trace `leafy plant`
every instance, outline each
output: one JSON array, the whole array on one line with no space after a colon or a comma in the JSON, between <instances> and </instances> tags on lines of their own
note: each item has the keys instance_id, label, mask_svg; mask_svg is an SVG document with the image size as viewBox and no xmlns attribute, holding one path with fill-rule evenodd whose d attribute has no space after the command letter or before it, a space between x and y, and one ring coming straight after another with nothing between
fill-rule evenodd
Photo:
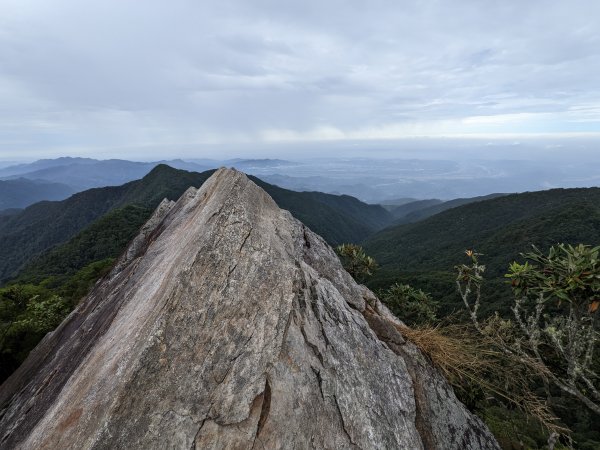
<instances>
[{"instance_id":1,"label":"leafy plant","mask_svg":"<svg viewBox=\"0 0 600 450\"><path fill-rule=\"evenodd\" d=\"M378 266L375 260L366 254L361 246L354 244L343 244L335 248L345 270L358 282L363 282L367 277L372 276Z\"/></svg>"},{"instance_id":2,"label":"leafy plant","mask_svg":"<svg viewBox=\"0 0 600 450\"><path fill-rule=\"evenodd\" d=\"M70 311L69 305L58 295L52 295L45 299L41 299L37 296L30 299L24 312L13 322L8 330L8 333L31 333L40 335L44 335L58 326Z\"/></svg>"},{"instance_id":3,"label":"leafy plant","mask_svg":"<svg viewBox=\"0 0 600 450\"><path fill-rule=\"evenodd\" d=\"M456 266L458 290L475 328L483 338L488 339L517 365L529 368L532 375L543 383L547 397L551 398L550 388L556 388L578 400L596 414L600 413L600 397L597 384L599 377L597 360L594 356L599 337L596 320L600 288L600 267L598 256L600 248L583 245L574 246L560 244L550 248L547 256L534 246L533 251L522 255L524 263L513 262L506 277L510 280L514 296L512 310L514 322L505 319L502 328L492 322L480 319L478 312L481 305L484 266L480 264L477 252L466 251L471 263Z\"/></svg>"},{"instance_id":4,"label":"leafy plant","mask_svg":"<svg viewBox=\"0 0 600 450\"><path fill-rule=\"evenodd\" d=\"M49 277L38 284L23 283L10 285L0 289L0 382L10 375L23 361L29 353L47 333L54 330L86 294L95 282L108 271L115 260L111 258L87 265L69 277Z\"/></svg>"},{"instance_id":5,"label":"leafy plant","mask_svg":"<svg viewBox=\"0 0 600 450\"><path fill-rule=\"evenodd\" d=\"M572 395L596 413L600 415L600 389L598 382L600 375L594 368L594 356L600 337L597 320L600 297L600 262L598 258L600 248L581 245L574 246L560 244L552 247L547 256L536 248L523 256L527 261L523 264L513 262L506 277L510 279L515 297L512 311L528 347L518 346L518 350L533 356L539 363L549 369L549 381L566 393Z\"/></svg>"},{"instance_id":6,"label":"leafy plant","mask_svg":"<svg viewBox=\"0 0 600 450\"><path fill-rule=\"evenodd\" d=\"M50 331L60 324L71 308L63 298L40 286L28 285L16 285L0 289L0 381L8 376L22 362L33 347Z\"/></svg>"},{"instance_id":7,"label":"leafy plant","mask_svg":"<svg viewBox=\"0 0 600 450\"><path fill-rule=\"evenodd\" d=\"M380 292L380 298L389 308L399 318L409 325L433 324L437 319L436 312L438 305L429 294L405 284L395 283L387 289Z\"/></svg>"}]
</instances>

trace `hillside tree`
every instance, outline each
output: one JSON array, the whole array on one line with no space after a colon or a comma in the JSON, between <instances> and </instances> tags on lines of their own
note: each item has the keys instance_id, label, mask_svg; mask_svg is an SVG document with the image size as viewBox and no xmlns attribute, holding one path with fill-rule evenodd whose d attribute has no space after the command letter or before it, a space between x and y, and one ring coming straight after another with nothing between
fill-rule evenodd
<instances>
[{"instance_id":1,"label":"hillside tree","mask_svg":"<svg viewBox=\"0 0 600 450\"><path fill-rule=\"evenodd\" d=\"M583 245L575 246L560 244L551 248L546 255L534 246L533 251L522 255L524 263L512 262L506 277L510 280L514 296L512 310L514 321L511 338L506 339L506 333L498 339L504 350L533 363L539 368L539 373L546 384L551 384L580 401L595 413L600 414L599 364L596 353L600 336L597 317L600 304L600 248ZM481 320L478 313L481 303L481 288L484 278L485 266L479 263L477 252L468 249L467 254L471 263L457 266L457 286L474 326L480 333L489 335L495 331Z\"/></svg>"}]
</instances>

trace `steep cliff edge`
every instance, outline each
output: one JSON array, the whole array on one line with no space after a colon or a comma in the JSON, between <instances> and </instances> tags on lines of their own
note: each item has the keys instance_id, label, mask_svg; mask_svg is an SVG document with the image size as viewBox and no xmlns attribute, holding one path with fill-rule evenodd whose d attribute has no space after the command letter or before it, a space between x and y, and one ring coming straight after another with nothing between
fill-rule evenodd
<instances>
[{"instance_id":1,"label":"steep cliff edge","mask_svg":"<svg viewBox=\"0 0 600 450\"><path fill-rule=\"evenodd\" d=\"M447 383L414 346L404 341L396 326L398 322L367 288L357 285L343 269L330 246L287 213L242 173L221 168L198 190L191 188L176 202L163 202L110 274L96 285L92 292L56 331L45 337L19 370L0 387L0 448L48 449L119 448L306 448L497 449L497 444L485 426L458 401Z\"/></svg>"}]
</instances>

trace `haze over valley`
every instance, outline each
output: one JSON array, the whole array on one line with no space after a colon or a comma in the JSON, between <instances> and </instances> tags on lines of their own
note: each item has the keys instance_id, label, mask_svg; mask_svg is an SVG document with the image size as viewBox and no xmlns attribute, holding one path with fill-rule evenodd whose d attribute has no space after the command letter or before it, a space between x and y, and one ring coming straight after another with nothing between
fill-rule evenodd
<instances>
[{"instance_id":1,"label":"haze over valley","mask_svg":"<svg viewBox=\"0 0 600 450\"><path fill-rule=\"evenodd\" d=\"M166 159L149 162L130 161L117 159L101 160L90 158L60 158L20 164L8 163L0 167L0 207L22 207L23 201L2 200L8 196L8 185L4 188L1 181L22 179L63 185L63 191L40 189L48 192L32 198L37 200L66 198L69 193L91 188L120 184L142 177L158 164L164 163L176 168L192 171L203 171L224 166L233 167L273 184L296 191L314 191L350 195L368 203L395 204L404 199L422 200L427 199L447 200L481 196L497 193L508 193L541 190L555 188L590 187L600 184L600 155L593 152L594 142L586 141L584 145L575 141L570 143L572 149L561 147L560 151L531 147L526 143L514 143L500 149L482 143L470 145L471 150L452 154L452 145L442 160L443 151L398 152L401 158L346 157L292 158L262 158L190 158Z\"/></svg>"}]
</instances>

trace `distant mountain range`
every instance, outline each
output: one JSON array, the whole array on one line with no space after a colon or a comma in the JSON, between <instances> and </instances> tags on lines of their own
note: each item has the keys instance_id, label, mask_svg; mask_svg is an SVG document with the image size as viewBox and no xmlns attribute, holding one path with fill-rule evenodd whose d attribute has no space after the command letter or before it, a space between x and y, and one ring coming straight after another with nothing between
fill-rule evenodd
<instances>
[{"instance_id":1,"label":"distant mountain range","mask_svg":"<svg viewBox=\"0 0 600 450\"><path fill-rule=\"evenodd\" d=\"M78 193L67 199L59 202L42 202L32 205L21 212L11 214L0 218L0 281L15 276L23 266L36 256L42 257L44 252L56 246L67 242L108 213L116 211L129 205L136 205L146 212L135 211L137 219L129 233L114 232L126 243L164 197L175 201L190 186L199 187L214 171L198 173L180 170L164 165L157 165L142 179L113 187L95 188ZM251 176L254 181L271 195L280 207L288 210L333 245L345 242L357 242L390 224L393 218L385 209L378 205L369 205L349 196L339 196L314 192L296 192L277 187ZM96 258L115 256L114 252L123 249L107 246L108 251L92 253L89 260L81 261L87 263ZM69 257L79 261L78 252L71 252ZM120 220L118 213L114 220Z\"/></svg>"},{"instance_id":2,"label":"distant mountain range","mask_svg":"<svg viewBox=\"0 0 600 450\"><path fill-rule=\"evenodd\" d=\"M439 213L453 208L471 203L492 199L506 195L497 193L483 196L468 198L461 198L447 201L443 201L436 199L415 201L398 206L388 210L396 219L394 224L414 223L432 216Z\"/></svg>"},{"instance_id":3,"label":"distant mountain range","mask_svg":"<svg viewBox=\"0 0 600 450\"><path fill-rule=\"evenodd\" d=\"M63 157L55 159L45 159L26 164L11 165L0 169L0 210L11 208L23 208L41 200L61 200L76 192L80 192L94 187L117 186L143 177L159 164L165 164L178 169L201 172L222 166L235 167L243 171L249 172L284 166L292 163L277 159L235 159L222 161L210 159L186 161L179 159L166 161L138 162L117 159L103 160L84 158Z\"/></svg>"},{"instance_id":4,"label":"distant mountain range","mask_svg":"<svg viewBox=\"0 0 600 450\"><path fill-rule=\"evenodd\" d=\"M438 199L427 199L425 200L415 200L408 202L395 206L388 206L386 209L393 215L395 219L399 220L416 211L423 210L435 205L443 204L443 201Z\"/></svg>"},{"instance_id":5,"label":"distant mountain range","mask_svg":"<svg viewBox=\"0 0 600 450\"><path fill-rule=\"evenodd\" d=\"M593 187L600 183L596 165L575 160L558 163L554 160L517 161L501 160L464 160L458 161L440 160L349 158L335 158L303 159L294 161L279 159L173 159L164 161L138 162L115 159L102 161L89 158L61 158L5 167L0 166L0 180L20 178L35 179L68 185L76 192L95 187L116 186L142 177L161 162L179 169L200 172L221 167L232 167L286 189L298 191L316 191L340 195L350 195L364 202L382 204L388 207L397 206L417 200L436 199L447 201L459 198L472 198L496 192L508 193L541 190L559 187Z\"/></svg>"},{"instance_id":6,"label":"distant mountain range","mask_svg":"<svg viewBox=\"0 0 600 450\"><path fill-rule=\"evenodd\" d=\"M224 166L234 167L240 170L275 168L295 164L288 161L277 159L238 159L222 160L200 159L186 161L181 159L164 160L149 162L138 162L118 159L100 160L90 158L68 157L40 160L30 163L13 165L0 168L0 179L12 179L16 177L64 183L81 190L96 187L122 184L142 177L159 164L166 164L175 168L193 171L204 171Z\"/></svg>"},{"instance_id":7,"label":"distant mountain range","mask_svg":"<svg viewBox=\"0 0 600 450\"><path fill-rule=\"evenodd\" d=\"M99 160L89 158L71 157L59 157L61 158L49 159L43 159L35 161L31 163L26 163L10 165L0 168L0 177L7 177L29 173L54 167L58 167L76 164L78 165L89 164L93 164Z\"/></svg>"},{"instance_id":8,"label":"distant mountain range","mask_svg":"<svg viewBox=\"0 0 600 450\"><path fill-rule=\"evenodd\" d=\"M62 200L73 194L76 191L71 187L62 183L55 183L37 179L17 178L8 180L0 180L0 211L10 209L14 209L23 208L31 204L44 200Z\"/></svg>"},{"instance_id":9,"label":"distant mountain range","mask_svg":"<svg viewBox=\"0 0 600 450\"><path fill-rule=\"evenodd\" d=\"M43 180L47 182L58 182L68 185L76 192L91 188L118 185L141 178L164 161L148 162L136 162L116 159L104 160L99 160L88 158L78 158L65 157L61 158L40 160L29 164L16 165L0 169L0 179L22 178L38 180ZM181 160L172 160L167 163L173 167L189 170L204 171L211 167L192 162L188 162Z\"/></svg>"},{"instance_id":10,"label":"distant mountain range","mask_svg":"<svg viewBox=\"0 0 600 450\"><path fill-rule=\"evenodd\" d=\"M393 210L394 209L399 206L403 205L417 201L417 198L405 197L404 198L390 199L386 200L381 203L381 205L389 211Z\"/></svg>"}]
</instances>

